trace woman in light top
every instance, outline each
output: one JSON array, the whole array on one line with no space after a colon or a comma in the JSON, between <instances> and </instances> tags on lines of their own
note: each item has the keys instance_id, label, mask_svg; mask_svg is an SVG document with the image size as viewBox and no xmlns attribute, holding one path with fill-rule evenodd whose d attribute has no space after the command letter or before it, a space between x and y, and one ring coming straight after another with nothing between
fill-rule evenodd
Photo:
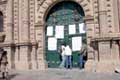
<instances>
[{"instance_id":1,"label":"woman in light top","mask_svg":"<svg viewBox=\"0 0 120 80\"><path fill-rule=\"evenodd\" d=\"M72 66L72 60L71 59L72 55L72 51L69 45L67 45L65 49L66 62L66 68L70 68L71 70Z\"/></svg>"},{"instance_id":2,"label":"woman in light top","mask_svg":"<svg viewBox=\"0 0 120 80\"><path fill-rule=\"evenodd\" d=\"M66 67L65 66L65 59L66 61L65 56L65 46L63 44L61 47L61 53L60 51L62 59L62 60L59 67L62 68Z\"/></svg>"}]
</instances>

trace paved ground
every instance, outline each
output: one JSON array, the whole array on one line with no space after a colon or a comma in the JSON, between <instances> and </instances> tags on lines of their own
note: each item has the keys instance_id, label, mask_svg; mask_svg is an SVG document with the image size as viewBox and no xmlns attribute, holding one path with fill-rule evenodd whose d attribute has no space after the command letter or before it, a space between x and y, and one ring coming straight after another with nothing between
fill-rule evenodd
<instances>
[{"instance_id":1,"label":"paved ground","mask_svg":"<svg viewBox=\"0 0 120 80\"><path fill-rule=\"evenodd\" d=\"M41 71L11 71L9 75L10 80L120 80L120 74L110 73L89 73L82 70L76 69L69 70L61 69L47 69L49 70ZM0 80L2 80L1 78Z\"/></svg>"}]
</instances>

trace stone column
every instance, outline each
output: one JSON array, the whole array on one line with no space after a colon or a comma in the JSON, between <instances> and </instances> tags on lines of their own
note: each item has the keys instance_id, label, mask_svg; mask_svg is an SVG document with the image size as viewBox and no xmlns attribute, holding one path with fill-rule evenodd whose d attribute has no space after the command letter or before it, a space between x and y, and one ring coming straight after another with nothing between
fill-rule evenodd
<instances>
[{"instance_id":1,"label":"stone column","mask_svg":"<svg viewBox=\"0 0 120 80\"><path fill-rule=\"evenodd\" d=\"M17 69L20 70L28 70L29 69L28 62L28 47L26 46L21 46L20 49L20 60L17 66Z\"/></svg>"},{"instance_id":2,"label":"stone column","mask_svg":"<svg viewBox=\"0 0 120 80\"><path fill-rule=\"evenodd\" d=\"M37 58L36 45L36 40L35 35L36 37L35 32L35 0L29 0L29 12L30 26L30 42L32 42L32 45L33 43L31 50L32 48L31 54L30 52L31 56L31 66L32 70L36 70L37 68ZM35 44L35 45L34 46L34 44Z\"/></svg>"},{"instance_id":3,"label":"stone column","mask_svg":"<svg viewBox=\"0 0 120 80\"><path fill-rule=\"evenodd\" d=\"M36 48L37 50L36 46L32 46L31 57L31 69L33 70L37 70L38 68L38 62L37 58L38 54L37 56L37 52Z\"/></svg>"},{"instance_id":4,"label":"stone column","mask_svg":"<svg viewBox=\"0 0 120 80\"><path fill-rule=\"evenodd\" d=\"M12 54L11 56L12 52L10 44L13 42L13 10L12 12L13 8L12 10L13 2L13 0L9 0L7 3L6 10L6 16L5 14L6 18L5 20L4 24L5 22L4 28L5 26L5 35L6 33L5 43L9 45L9 47L5 47L5 51L6 49L8 53L8 62L9 62L8 66L11 70L12 66L12 59L11 61L12 57Z\"/></svg>"},{"instance_id":5,"label":"stone column","mask_svg":"<svg viewBox=\"0 0 120 80\"><path fill-rule=\"evenodd\" d=\"M94 18L92 17L86 17L85 20L87 31L87 42L88 48L87 46L88 51L87 49L88 55L88 59L85 66L85 70L88 71L94 71L95 69L94 70L95 66L95 52L92 46L91 45L91 39L95 38L94 37L95 32L95 28L93 27L95 27L94 22Z\"/></svg>"},{"instance_id":6,"label":"stone column","mask_svg":"<svg viewBox=\"0 0 120 80\"><path fill-rule=\"evenodd\" d=\"M29 3L28 5L29 0L19 0L20 4L19 2L20 7L19 5L20 10L19 14L20 12L19 18L20 16L20 21L19 25L20 23L19 29L20 27L20 42L29 42Z\"/></svg>"},{"instance_id":7,"label":"stone column","mask_svg":"<svg viewBox=\"0 0 120 80\"><path fill-rule=\"evenodd\" d=\"M29 0L19 0L19 42L20 46L19 44L20 48L20 61L19 61L17 69L20 69L25 70L29 69L28 62L29 58L28 58L30 53L29 52L29 45L28 47L29 43L28 45L29 41L29 10L28 12L29 8L29 4L28 6Z\"/></svg>"},{"instance_id":8,"label":"stone column","mask_svg":"<svg viewBox=\"0 0 120 80\"><path fill-rule=\"evenodd\" d=\"M100 54L99 55L100 59L98 63L97 62L96 71L99 72L113 72L114 68L114 64L112 58L112 50L111 52L112 48L110 41L102 41L100 42L99 43L99 52Z\"/></svg>"},{"instance_id":9,"label":"stone column","mask_svg":"<svg viewBox=\"0 0 120 80\"><path fill-rule=\"evenodd\" d=\"M19 43L19 0L13 0L13 8L12 6L13 12L13 18L14 30L13 28L14 34L13 33L14 36L14 42L15 44ZM14 65L16 69L19 62L19 52L18 47L15 46L11 49L13 49L14 55L14 63L16 65Z\"/></svg>"},{"instance_id":10,"label":"stone column","mask_svg":"<svg viewBox=\"0 0 120 80\"><path fill-rule=\"evenodd\" d=\"M112 11L114 23L114 26L113 26L115 29L115 33L119 34L120 33L120 0L114 0L113 2L112 0L112 5L113 11ZM112 59L110 60L112 60L114 64L114 68L116 69L120 69L120 42L118 39L117 41L113 41L111 52ZM120 37L119 35L117 36ZM116 43L117 43L117 44L116 45Z\"/></svg>"},{"instance_id":11,"label":"stone column","mask_svg":"<svg viewBox=\"0 0 120 80\"><path fill-rule=\"evenodd\" d=\"M119 33L120 31L120 0L118 0L118 7L117 7L119 11L118 10L119 20Z\"/></svg>"},{"instance_id":12,"label":"stone column","mask_svg":"<svg viewBox=\"0 0 120 80\"><path fill-rule=\"evenodd\" d=\"M118 53L119 53L117 57L119 57L119 60L117 61L115 61L115 69L120 69L120 41L117 41L118 49Z\"/></svg>"},{"instance_id":13,"label":"stone column","mask_svg":"<svg viewBox=\"0 0 120 80\"><path fill-rule=\"evenodd\" d=\"M105 0L100 0L98 1L99 5L99 9L98 14L99 12L99 18L100 32L100 39L103 40L98 42L99 52L99 61L96 65L96 71L99 72L109 72L113 71L113 66L112 55L112 51L111 44L109 38L107 41L103 39L105 38L106 39L105 37L108 37L108 35L106 35L110 30L109 29L111 28L109 28L107 23L108 19L107 20L108 16L107 18L108 11L107 8L110 4L107 5L107 1ZM112 18L110 18L111 20L112 22ZM115 29L113 28L112 28L113 30ZM111 9L110 6L109 8ZM109 67L110 66L112 67Z\"/></svg>"},{"instance_id":14,"label":"stone column","mask_svg":"<svg viewBox=\"0 0 120 80\"><path fill-rule=\"evenodd\" d=\"M113 26L115 29L115 33L116 33L120 32L120 0L116 0L112 1L113 6L112 4L113 11L112 12L113 16L114 26Z\"/></svg>"},{"instance_id":15,"label":"stone column","mask_svg":"<svg viewBox=\"0 0 120 80\"><path fill-rule=\"evenodd\" d=\"M19 41L19 0L13 0L13 18L14 30L13 28L14 32L14 43L18 43Z\"/></svg>"},{"instance_id":16,"label":"stone column","mask_svg":"<svg viewBox=\"0 0 120 80\"><path fill-rule=\"evenodd\" d=\"M94 37L95 31L94 18L92 17L86 17L85 20L87 33L87 38L88 52L88 59L94 59L93 50L92 46L91 45L91 39L95 38Z\"/></svg>"},{"instance_id":17,"label":"stone column","mask_svg":"<svg viewBox=\"0 0 120 80\"><path fill-rule=\"evenodd\" d=\"M36 24L36 39L38 43L37 56L37 58L38 66L37 66L39 70L44 70L46 68L45 55L45 32L44 25L40 24L42 25L39 24Z\"/></svg>"},{"instance_id":18,"label":"stone column","mask_svg":"<svg viewBox=\"0 0 120 80\"><path fill-rule=\"evenodd\" d=\"M13 4L12 0L9 0L7 5L6 8L6 20L5 25L6 29L5 32L6 34L5 43L9 43L13 42L13 9L12 8Z\"/></svg>"},{"instance_id":19,"label":"stone column","mask_svg":"<svg viewBox=\"0 0 120 80\"><path fill-rule=\"evenodd\" d=\"M103 36L105 36L103 35L107 33L105 32L108 32L107 24L106 20L107 22L107 16L106 5L105 1L106 2L105 0L98 0L99 8L99 12L98 10L99 15L99 19L100 31L100 35Z\"/></svg>"}]
</instances>

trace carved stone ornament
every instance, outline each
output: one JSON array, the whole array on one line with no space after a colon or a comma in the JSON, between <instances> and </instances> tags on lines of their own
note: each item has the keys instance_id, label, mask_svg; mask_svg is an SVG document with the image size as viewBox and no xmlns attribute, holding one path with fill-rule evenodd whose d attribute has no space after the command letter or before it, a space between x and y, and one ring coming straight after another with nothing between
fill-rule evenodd
<instances>
[{"instance_id":1,"label":"carved stone ornament","mask_svg":"<svg viewBox=\"0 0 120 80\"><path fill-rule=\"evenodd\" d=\"M42 5L45 0L38 0L40 6L41 5Z\"/></svg>"}]
</instances>

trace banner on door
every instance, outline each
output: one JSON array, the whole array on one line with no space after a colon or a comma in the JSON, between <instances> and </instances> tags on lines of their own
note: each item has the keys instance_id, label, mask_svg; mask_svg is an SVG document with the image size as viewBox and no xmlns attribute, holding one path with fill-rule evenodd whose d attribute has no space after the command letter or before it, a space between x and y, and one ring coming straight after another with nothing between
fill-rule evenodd
<instances>
[{"instance_id":1,"label":"banner on door","mask_svg":"<svg viewBox=\"0 0 120 80\"><path fill-rule=\"evenodd\" d=\"M47 29L47 36L53 36L53 26L48 26Z\"/></svg>"},{"instance_id":2,"label":"banner on door","mask_svg":"<svg viewBox=\"0 0 120 80\"><path fill-rule=\"evenodd\" d=\"M72 37L72 50L75 51L80 51L80 50L82 46L82 37Z\"/></svg>"},{"instance_id":3,"label":"banner on door","mask_svg":"<svg viewBox=\"0 0 120 80\"><path fill-rule=\"evenodd\" d=\"M64 26L56 26L55 29L55 37L58 38L63 39L64 37Z\"/></svg>"},{"instance_id":4,"label":"banner on door","mask_svg":"<svg viewBox=\"0 0 120 80\"><path fill-rule=\"evenodd\" d=\"M49 38L48 39L48 50L54 51L52 50L57 50L57 39L53 37Z\"/></svg>"},{"instance_id":5,"label":"banner on door","mask_svg":"<svg viewBox=\"0 0 120 80\"><path fill-rule=\"evenodd\" d=\"M73 25L69 25L69 34L76 34L76 27L74 23Z\"/></svg>"}]
</instances>

